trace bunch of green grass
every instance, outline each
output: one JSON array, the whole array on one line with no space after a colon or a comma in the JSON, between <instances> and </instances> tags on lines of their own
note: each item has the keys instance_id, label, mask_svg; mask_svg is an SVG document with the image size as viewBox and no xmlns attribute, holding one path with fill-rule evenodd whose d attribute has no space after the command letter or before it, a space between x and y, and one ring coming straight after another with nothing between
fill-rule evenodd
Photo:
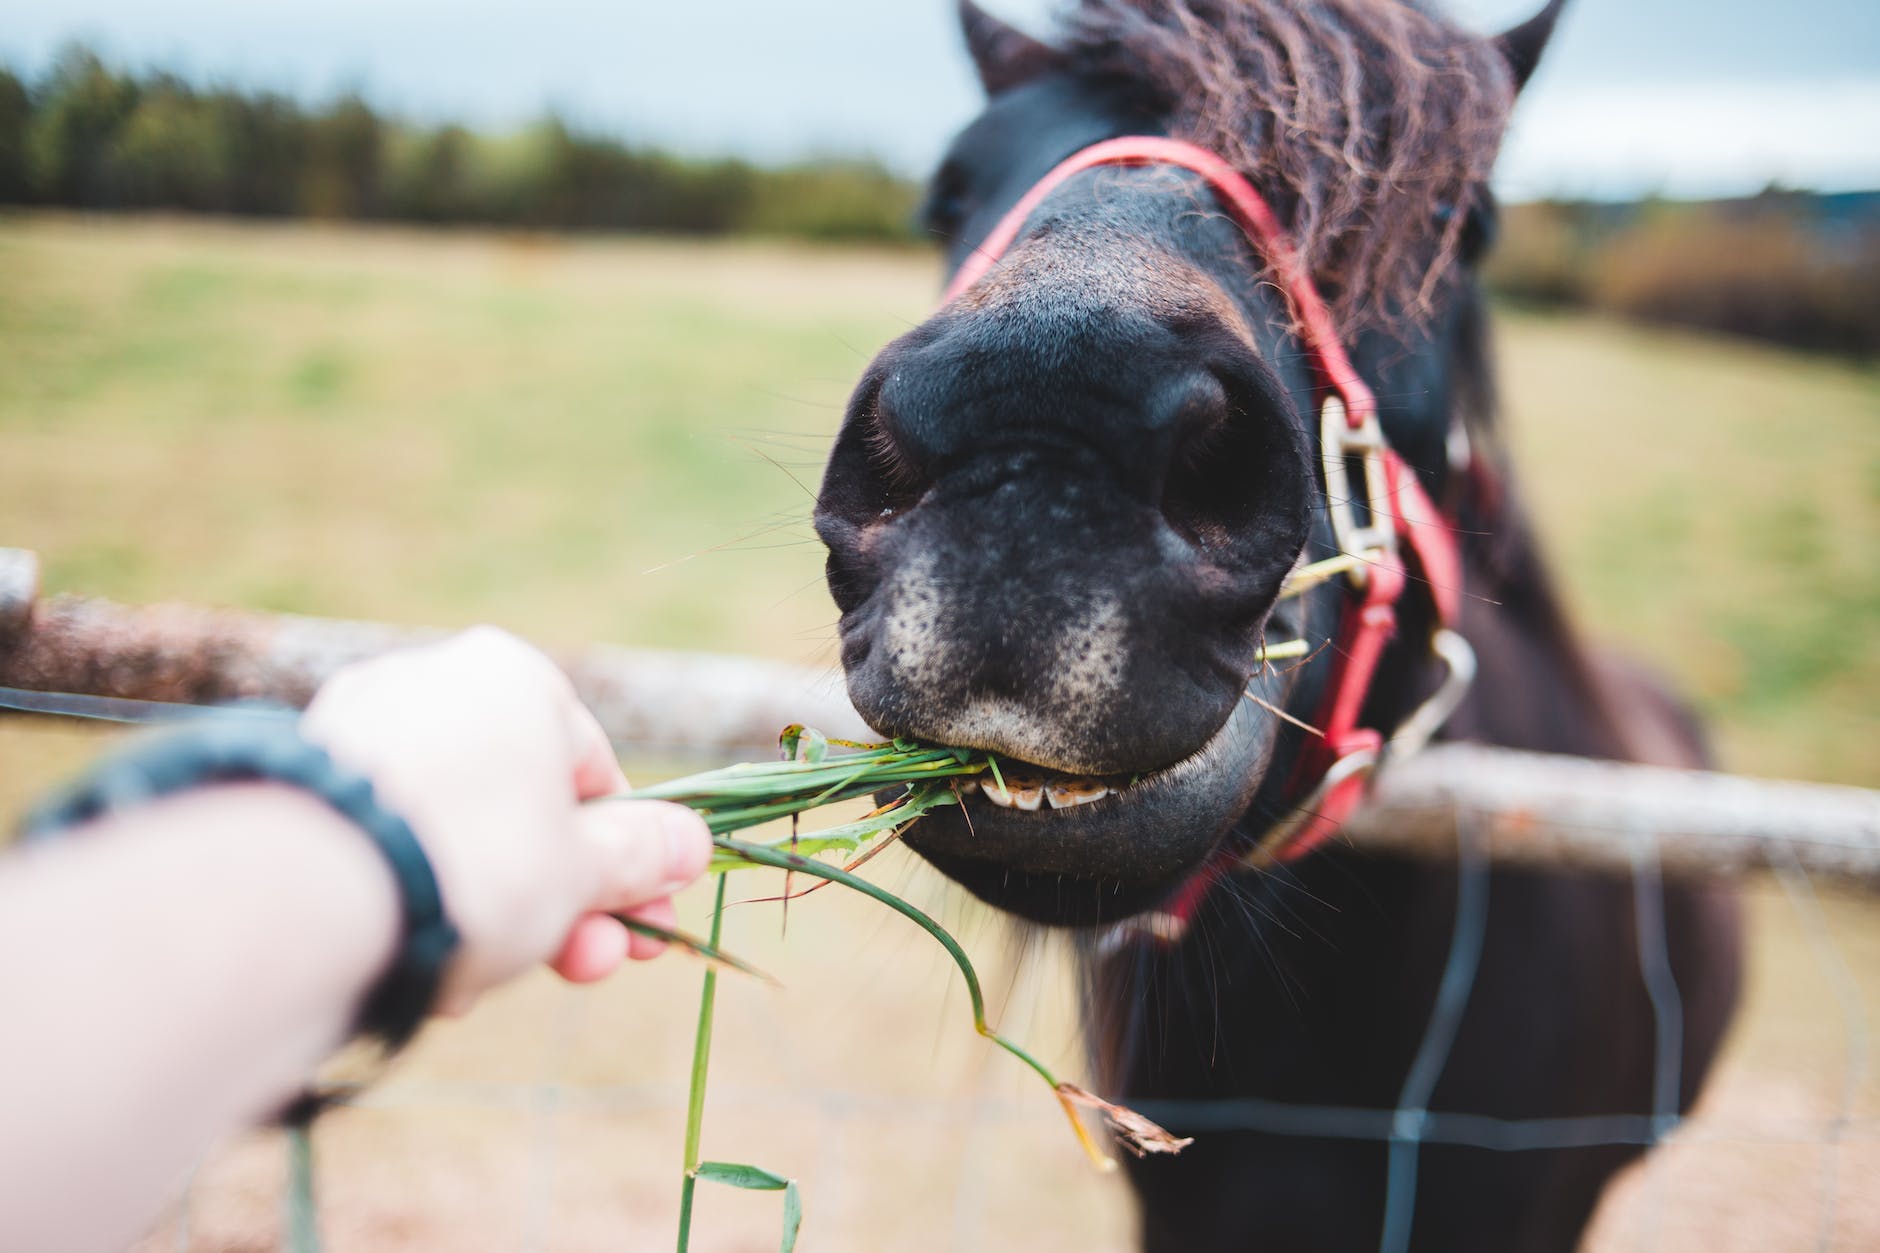
<instances>
[{"instance_id":1,"label":"bunch of green grass","mask_svg":"<svg viewBox=\"0 0 1880 1253\"><path fill-rule=\"evenodd\" d=\"M831 741L807 728L792 727L783 735L784 760L735 765L634 791L632 798L674 801L698 810L713 832L718 880L709 938L700 939L626 919L635 930L674 942L711 962L704 976L689 1093L677 1250L687 1253L696 1184L701 1180L784 1193L783 1253L793 1251L803 1211L796 1181L756 1166L700 1160L700 1139L712 1034L718 966L751 969L720 950L726 879L731 870L761 865L837 883L875 899L913 921L944 947L966 981L975 1031L1019 1058L1051 1088L1087 1156L1105 1170L1113 1166L1078 1116L1080 1107L1099 1111L1118 1142L1134 1153L1176 1152L1187 1144L1142 1117L1058 1079L1042 1061L989 1026L980 980L964 949L937 921L893 893L855 875L853 870L911 823L934 809L960 801L956 781L989 772L999 778L998 761L981 752L921 745L904 739L880 744L834 743L852 751L831 755ZM793 829L796 816L819 806L887 793L887 800L858 820L805 835ZM730 833L786 817L794 820L792 834L764 843L735 839ZM819 853L862 853L846 867L818 860Z\"/></svg>"},{"instance_id":2,"label":"bunch of green grass","mask_svg":"<svg viewBox=\"0 0 1880 1253\"><path fill-rule=\"evenodd\" d=\"M982 752L922 745L906 739L877 744L831 741L812 729L792 725L780 738L784 760L741 763L636 790L633 798L674 801L698 810L715 836L789 817L793 818L813 808L886 792L893 798L860 820L802 836L793 834L769 845L811 855L832 851L854 851L887 832L895 831L935 808L958 803L955 781L999 769L994 758ZM748 858L722 849L709 868L719 872L757 864ZM831 746L851 750L831 757Z\"/></svg>"}]
</instances>

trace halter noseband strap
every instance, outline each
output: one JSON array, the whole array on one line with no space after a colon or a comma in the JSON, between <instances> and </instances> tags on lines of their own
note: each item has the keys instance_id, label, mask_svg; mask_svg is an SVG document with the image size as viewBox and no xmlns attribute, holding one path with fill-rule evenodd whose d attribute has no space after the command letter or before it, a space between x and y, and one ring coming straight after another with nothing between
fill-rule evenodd
<instances>
[{"instance_id":1,"label":"halter noseband strap","mask_svg":"<svg viewBox=\"0 0 1880 1253\"><path fill-rule=\"evenodd\" d=\"M1296 807L1250 850L1223 850L1185 883L1149 929L1165 939L1179 937L1213 882L1238 867L1294 860L1322 843L1340 828L1363 797L1364 784L1385 749L1381 731L1357 725L1384 647L1396 630L1395 608L1408 580L1403 556L1411 556L1434 605L1437 627L1431 648L1447 665L1450 681L1400 728L1395 744L1428 738L1452 709L1474 668L1466 644L1453 632L1462 575L1454 536L1408 466L1390 447L1377 420L1375 397L1352 364L1329 312L1275 213L1244 176L1219 156L1194 144L1166 137L1128 136L1099 142L1068 157L1028 190L965 261L948 286L942 303L951 302L979 282L1006 252L1043 201L1073 176L1102 166L1176 166L1201 176L1270 267L1287 297L1323 393L1320 409L1323 465L1328 511L1358 597L1341 622L1331 683L1317 724L1324 735L1306 745L1290 783ZM1352 501L1365 505L1361 522Z\"/></svg>"},{"instance_id":2,"label":"halter noseband strap","mask_svg":"<svg viewBox=\"0 0 1880 1253\"><path fill-rule=\"evenodd\" d=\"M1189 170L1205 180L1258 251L1264 255L1289 297L1305 343L1328 387L1343 399L1349 424L1355 431L1376 414L1373 395L1350 362L1337 333L1336 326L1273 210L1242 174L1216 154L1193 143L1165 137L1127 136L1098 142L1071 155L1047 173L1013 206L956 272L941 301L947 304L978 282L1000 260L1040 204L1070 178L1097 167L1167 165Z\"/></svg>"}]
</instances>

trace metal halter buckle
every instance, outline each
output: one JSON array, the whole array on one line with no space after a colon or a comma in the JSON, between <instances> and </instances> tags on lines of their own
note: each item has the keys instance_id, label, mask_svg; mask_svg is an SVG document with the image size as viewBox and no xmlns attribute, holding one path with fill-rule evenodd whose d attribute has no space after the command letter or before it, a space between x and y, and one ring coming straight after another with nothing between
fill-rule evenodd
<instances>
[{"instance_id":1,"label":"metal halter buckle","mask_svg":"<svg viewBox=\"0 0 1880 1253\"><path fill-rule=\"evenodd\" d=\"M1446 667L1446 675L1436 690L1407 717L1384 747L1392 758L1408 757L1421 750L1447 720L1465 696L1477 671L1474 651L1460 634L1449 628L1439 628L1431 635L1431 651ZM1300 829L1316 814L1329 795L1353 778L1371 775L1381 763L1381 753L1372 747L1360 747L1337 758L1311 792L1269 830L1240 859L1236 869L1260 869L1272 867Z\"/></svg>"},{"instance_id":2,"label":"metal halter buckle","mask_svg":"<svg viewBox=\"0 0 1880 1253\"><path fill-rule=\"evenodd\" d=\"M1304 798L1240 857L1235 870L1266 869L1278 864L1281 851L1292 841L1295 834L1313 817L1332 791L1355 779L1369 776L1379 764L1379 754L1374 748L1359 748L1337 758L1309 794Z\"/></svg>"},{"instance_id":3,"label":"metal halter buckle","mask_svg":"<svg viewBox=\"0 0 1880 1253\"><path fill-rule=\"evenodd\" d=\"M1475 653L1464 637L1454 630L1444 627L1433 631L1431 638L1431 653L1446 665L1446 675L1439 687L1403 722L1386 744L1392 757L1407 757L1419 752L1444 725L1466 695L1476 674L1477 667Z\"/></svg>"},{"instance_id":4,"label":"metal halter buckle","mask_svg":"<svg viewBox=\"0 0 1880 1253\"><path fill-rule=\"evenodd\" d=\"M1321 410L1321 445L1327 507L1339 551L1360 561L1349 573L1354 583L1362 587L1368 578L1368 565L1397 551L1397 537L1383 457L1387 444L1375 412L1368 413L1357 427L1352 427L1344 400L1336 393L1327 396ZM1357 460L1363 475L1362 491L1369 518L1362 526L1356 520L1349 462Z\"/></svg>"}]
</instances>

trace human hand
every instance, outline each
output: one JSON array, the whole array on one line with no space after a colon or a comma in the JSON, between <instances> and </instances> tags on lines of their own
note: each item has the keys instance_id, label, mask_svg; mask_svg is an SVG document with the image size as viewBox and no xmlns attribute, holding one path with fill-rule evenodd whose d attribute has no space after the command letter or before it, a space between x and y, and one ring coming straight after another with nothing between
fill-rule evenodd
<instances>
[{"instance_id":1,"label":"human hand","mask_svg":"<svg viewBox=\"0 0 1880 1253\"><path fill-rule=\"evenodd\" d=\"M594 981L613 971L625 957L652 958L664 945L629 932L607 912L624 913L667 928L674 924L670 894L702 873L711 853L704 822L684 807L656 801L583 806L584 800L626 790L627 783L600 726L578 700L568 680L542 653L505 632L482 626L435 645L395 653L341 669L322 687L301 721L304 734L371 779L383 800L409 822L435 866L448 915L463 937L439 997L440 1012L463 1012L480 993L546 959L570 981Z\"/></svg>"}]
</instances>

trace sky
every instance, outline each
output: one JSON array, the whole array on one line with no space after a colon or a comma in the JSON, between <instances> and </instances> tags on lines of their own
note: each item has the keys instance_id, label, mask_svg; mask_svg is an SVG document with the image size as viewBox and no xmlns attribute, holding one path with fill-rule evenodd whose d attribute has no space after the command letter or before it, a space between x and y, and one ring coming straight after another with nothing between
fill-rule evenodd
<instances>
[{"instance_id":1,"label":"sky","mask_svg":"<svg viewBox=\"0 0 1880 1253\"><path fill-rule=\"evenodd\" d=\"M977 108L979 94L946 0L326 0L320 4L255 0L0 0L0 61L34 73L69 39L84 38L114 60L319 99L353 87L391 111L423 121L458 120L489 129L518 126L554 108L581 125L682 150L784 160L835 153L876 156L908 174L922 174ZM1880 0L1571 0L1548 56L1524 97L1497 175L1504 197L1738 194L1775 182L1831 190L1880 188ZM1541 0L1450 0L1449 8L1474 29L1498 30L1528 15ZM984 6L1035 32L1047 32L1059 0L982 0Z\"/></svg>"}]
</instances>

